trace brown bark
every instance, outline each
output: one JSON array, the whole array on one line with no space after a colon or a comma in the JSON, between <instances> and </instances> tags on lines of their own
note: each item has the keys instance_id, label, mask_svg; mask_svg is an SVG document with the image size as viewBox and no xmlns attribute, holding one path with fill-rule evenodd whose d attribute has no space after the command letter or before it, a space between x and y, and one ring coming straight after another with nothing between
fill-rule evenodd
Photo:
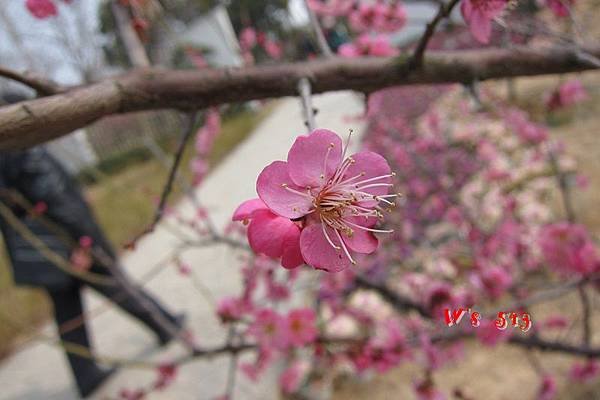
<instances>
[{"instance_id":1,"label":"brown bark","mask_svg":"<svg viewBox=\"0 0 600 400\"><path fill-rule=\"evenodd\" d=\"M425 57L421 68L408 72L409 57L389 58L331 59L280 65L206 70L171 70L152 68L134 70L126 75L86 86L71 89L56 95L0 108L0 149L28 147L68 133L109 115L134 111L168 108L187 110L198 109L226 103L296 95L298 82L303 77L310 79L313 93L347 89L365 92L398 85L448 83L453 82L466 83L497 78L563 73L597 68L577 55L576 51L564 48L539 50L523 48L431 53ZM587 52L600 57L600 46Z\"/></svg>"}]
</instances>

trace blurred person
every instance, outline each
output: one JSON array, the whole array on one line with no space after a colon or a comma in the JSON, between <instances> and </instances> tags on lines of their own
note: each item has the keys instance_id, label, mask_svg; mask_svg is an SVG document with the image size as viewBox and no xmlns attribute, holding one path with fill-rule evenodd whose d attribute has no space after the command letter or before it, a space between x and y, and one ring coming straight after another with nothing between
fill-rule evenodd
<instances>
[{"instance_id":1,"label":"blurred person","mask_svg":"<svg viewBox=\"0 0 600 400\"><path fill-rule=\"evenodd\" d=\"M105 277L114 277L110 270L96 260L92 251L86 255L86 248L101 251L111 262L116 262L117 255L98 225L75 180L42 145L23 151L0 152L0 199L27 228L50 249L70 261L75 269ZM89 286L112 301L155 333L161 346L171 341L172 335L152 318L150 312L139 302L118 286L91 283L63 271L41 253L6 220L0 217L0 226L9 257L16 285L40 287L46 290L53 304L55 321L62 341L91 349L82 302L81 290L83 286ZM71 367L80 396L86 397L96 390L114 371L101 368L93 359L66 351L66 355ZM183 316L173 316L144 291L138 290L145 302L152 303L156 308L178 331L182 329ZM27 100L22 96L15 94L4 94L0 99L0 106ZM35 207L27 209L12 196L15 192ZM51 227L48 220L61 229L62 233Z\"/></svg>"}]
</instances>

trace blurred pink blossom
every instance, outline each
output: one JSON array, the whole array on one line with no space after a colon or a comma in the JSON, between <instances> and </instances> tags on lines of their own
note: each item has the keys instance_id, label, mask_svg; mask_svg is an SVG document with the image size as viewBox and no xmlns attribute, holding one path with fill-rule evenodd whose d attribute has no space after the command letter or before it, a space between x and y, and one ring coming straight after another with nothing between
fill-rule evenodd
<instances>
[{"instance_id":1,"label":"blurred pink blossom","mask_svg":"<svg viewBox=\"0 0 600 400\"><path fill-rule=\"evenodd\" d=\"M570 378L577 382L588 382L597 377L600 371L600 365L597 361L593 360L588 360L582 363L578 362L574 363L570 371Z\"/></svg>"},{"instance_id":2,"label":"blurred pink blossom","mask_svg":"<svg viewBox=\"0 0 600 400\"><path fill-rule=\"evenodd\" d=\"M481 43L488 43L490 39L492 30L492 21L496 18L500 16L508 3L508 0L462 0L461 7L461 11L464 19L468 25L473 36Z\"/></svg>"},{"instance_id":3,"label":"blurred pink blossom","mask_svg":"<svg viewBox=\"0 0 600 400\"><path fill-rule=\"evenodd\" d=\"M547 97L546 102L548 109L553 110L571 106L587 99L588 95L585 89L579 80L573 79L563 83Z\"/></svg>"},{"instance_id":4,"label":"blurred pink blossom","mask_svg":"<svg viewBox=\"0 0 600 400\"><path fill-rule=\"evenodd\" d=\"M537 395L537 400L553 400L556 396L558 391L556 381L553 376L549 375L544 375L541 382L540 388Z\"/></svg>"},{"instance_id":5,"label":"blurred pink blossom","mask_svg":"<svg viewBox=\"0 0 600 400\"><path fill-rule=\"evenodd\" d=\"M598 266L598 258L597 251L585 227L578 224L573 224L566 222L559 222L547 225L541 230L539 238L539 244L545 260L552 269L564 276L570 276L574 273L582 275L587 275L595 271Z\"/></svg>"},{"instance_id":6,"label":"blurred pink blossom","mask_svg":"<svg viewBox=\"0 0 600 400\"><path fill-rule=\"evenodd\" d=\"M380 57L391 56L399 54L399 51L390 44L389 37L385 35L379 35L373 36L367 33L364 33L357 38L354 42L341 45L338 50L338 54L343 57L350 58L365 56L373 56Z\"/></svg>"},{"instance_id":7,"label":"blurred pink blossom","mask_svg":"<svg viewBox=\"0 0 600 400\"><path fill-rule=\"evenodd\" d=\"M31 15L38 19L44 19L58 15L58 11L55 3L51 0L26 0L25 4L27 8Z\"/></svg>"}]
</instances>

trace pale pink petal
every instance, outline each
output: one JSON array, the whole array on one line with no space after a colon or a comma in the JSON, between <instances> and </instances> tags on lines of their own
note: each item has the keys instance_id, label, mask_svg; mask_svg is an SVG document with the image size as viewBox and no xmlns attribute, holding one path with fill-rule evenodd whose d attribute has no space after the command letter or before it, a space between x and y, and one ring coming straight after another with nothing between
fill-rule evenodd
<instances>
[{"instance_id":1,"label":"pale pink petal","mask_svg":"<svg viewBox=\"0 0 600 400\"><path fill-rule=\"evenodd\" d=\"M283 242L288 229L293 222L285 218L280 217L268 211L259 211L255 212L254 216L248 228L248 238L250 246L256 253L263 254L273 258L278 258L282 256L283 250Z\"/></svg>"},{"instance_id":2,"label":"pale pink petal","mask_svg":"<svg viewBox=\"0 0 600 400\"><path fill-rule=\"evenodd\" d=\"M236 209L232 217L232 221L241 221L251 219L256 211L263 210L268 210L268 208L261 199L258 198L245 201Z\"/></svg>"},{"instance_id":3,"label":"pale pink petal","mask_svg":"<svg viewBox=\"0 0 600 400\"><path fill-rule=\"evenodd\" d=\"M303 135L298 137L292 146L288 154L289 175L295 184L302 187L320 187L331 177L341 162L342 150L342 141L339 136L330 130L322 129L318 129L307 135Z\"/></svg>"},{"instance_id":4,"label":"pale pink petal","mask_svg":"<svg viewBox=\"0 0 600 400\"><path fill-rule=\"evenodd\" d=\"M485 44L489 43L490 38L492 29L492 20L481 12L475 9L471 14L471 18L469 22L470 31L476 39L480 42Z\"/></svg>"},{"instance_id":5,"label":"pale pink petal","mask_svg":"<svg viewBox=\"0 0 600 400\"><path fill-rule=\"evenodd\" d=\"M263 169L257 180L257 191L260 198L267 206L273 212L287 218L294 219L299 218L307 214L312 206L312 200L307 196L295 193L287 189L283 186L284 184L291 189L296 191L305 192L306 190L295 185L290 178L288 171L288 163L281 161L275 161Z\"/></svg>"},{"instance_id":6,"label":"pale pink petal","mask_svg":"<svg viewBox=\"0 0 600 400\"><path fill-rule=\"evenodd\" d=\"M305 227L302 231L300 239L300 246L302 255L306 263L317 269L321 269L330 272L338 272L347 268L351 263L344 253L341 249L338 250L334 249L324 236L323 229L321 224L316 223ZM341 246L334 231L330 228L326 228L329 236L336 246Z\"/></svg>"},{"instance_id":7,"label":"pale pink petal","mask_svg":"<svg viewBox=\"0 0 600 400\"><path fill-rule=\"evenodd\" d=\"M359 253L369 254L375 251L378 247L379 242L373 233L360 228L352 227L353 231L352 237L342 234L342 238L345 244L352 250ZM358 225L367 227L371 227L376 223L377 219L373 217L368 218L360 217L349 217L344 219Z\"/></svg>"},{"instance_id":8,"label":"pale pink petal","mask_svg":"<svg viewBox=\"0 0 600 400\"><path fill-rule=\"evenodd\" d=\"M338 48L338 53L341 57L350 58L359 57L360 53L358 49L354 44L350 43L345 43Z\"/></svg>"},{"instance_id":9,"label":"pale pink petal","mask_svg":"<svg viewBox=\"0 0 600 400\"><path fill-rule=\"evenodd\" d=\"M473 11L473 9L471 1L467 0L463 0L461 3L461 12L465 21L469 23L471 19L471 15Z\"/></svg>"},{"instance_id":10,"label":"pale pink petal","mask_svg":"<svg viewBox=\"0 0 600 400\"><path fill-rule=\"evenodd\" d=\"M291 269L295 268L305 263L300 250L300 228L293 223L288 229L284 238L283 243L283 252L281 262L281 264L284 268Z\"/></svg>"}]
</instances>

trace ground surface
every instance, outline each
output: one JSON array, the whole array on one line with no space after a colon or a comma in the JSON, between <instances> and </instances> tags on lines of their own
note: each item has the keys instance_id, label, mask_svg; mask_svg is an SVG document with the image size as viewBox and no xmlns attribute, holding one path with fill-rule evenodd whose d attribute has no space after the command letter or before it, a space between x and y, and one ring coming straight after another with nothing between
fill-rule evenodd
<instances>
[{"instance_id":1,"label":"ground surface","mask_svg":"<svg viewBox=\"0 0 600 400\"><path fill-rule=\"evenodd\" d=\"M255 133L214 170L197 193L210 210L220 229L229 221L232 211L241 201L255 196L255 180L261 169L273 160L284 159L295 137L305 132L301 118L301 111L297 99L286 99L280 103L269 117L256 129ZM67 364L61 350L49 344L35 341L25 345L2 363L0 370L1 397L8 400L27 399L67 400L76 398ZM95 346L99 354L123 358L139 358L166 361L183 351L178 344L174 344L164 351L158 351L149 333L112 308L104 311L104 300L91 293L86 293L87 306L95 316L91 325ZM225 333L213 315L212 306L200 296L190 280L179 275L173 267L166 266L146 287L174 311L187 313L189 324L199 344L209 346L223 344ZM240 287L238 254L224 247L186 251L182 258L193 266L196 277L207 285L216 298L235 293ZM165 391L151 395L150 399L210 399L222 394L225 384L228 359L217 358L211 361L198 361L181 370L174 385ZM137 281L170 252L180 241L163 224L156 232L143 239L134 251L124 255L123 261L128 271ZM353 128L360 133L360 122L349 122L345 117L358 115L363 110L359 99L350 93L332 93L315 97L315 104L319 109L317 120L319 126L336 130L341 133ZM121 370L102 390L96 398L115 397L121 388L136 388L152 381L155 375L152 370ZM274 373L269 373L257 384L250 385L240 378L235 399L273 399L278 397ZM184 201L177 209L185 216L193 211ZM49 325L42 332L54 340L56 336L54 327Z\"/></svg>"}]
</instances>

